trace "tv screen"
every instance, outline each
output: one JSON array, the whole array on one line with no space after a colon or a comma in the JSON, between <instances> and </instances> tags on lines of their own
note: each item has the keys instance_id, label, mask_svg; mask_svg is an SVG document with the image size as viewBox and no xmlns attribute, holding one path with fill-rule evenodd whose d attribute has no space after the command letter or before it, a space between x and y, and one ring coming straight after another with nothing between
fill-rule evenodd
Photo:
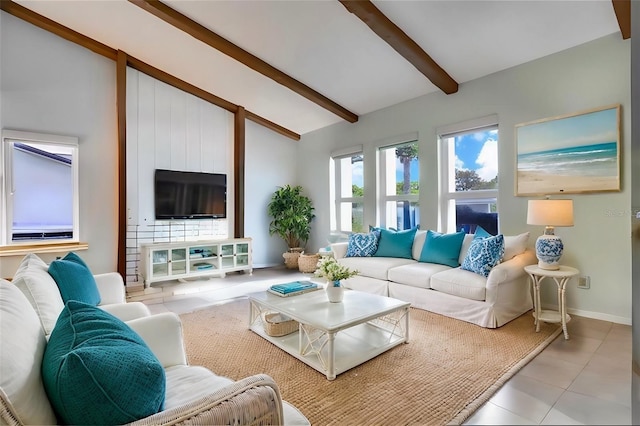
<instances>
[{"instance_id":1,"label":"tv screen","mask_svg":"<svg viewBox=\"0 0 640 426\"><path fill-rule=\"evenodd\" d=\"M193 219L216 218L226 218L226 174L194 172L156 169L154 190L155 196L155 219Z\"/></svg>"}]
</instances>

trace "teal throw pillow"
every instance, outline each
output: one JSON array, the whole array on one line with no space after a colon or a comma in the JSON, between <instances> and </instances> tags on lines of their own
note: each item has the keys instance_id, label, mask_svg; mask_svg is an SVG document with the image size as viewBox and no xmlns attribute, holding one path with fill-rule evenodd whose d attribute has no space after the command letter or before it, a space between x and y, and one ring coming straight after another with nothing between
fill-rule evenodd
<instances>
[{"instance_id":1,"label":"teal throw pillow","mask_svg":"<svg viewBox=\"0 0 640 426\"><path fill-rule=\"evenodd\" d=\"M109 425L128 423L155 414L163 409L166 390L166 380L163 367L139 335L119 319L97 307L77 301L68 301L60 315L46 347L42 363L42 378L49 399L59 420L64 424Z\"/></svg>"},{"instance_id":2,"label":"teal throw pillow","mask_svg":"<svg viewBox=\"0 0 640 426\"><path fill-rule=\"evenodd\" d=\"M494 236L480 226L477 226L475 231L474 234L474 239L479 238L485 238Z\"/></svg>"},{"instance_id":3,"label":"teal throw pillow","mask_svg":"<svg viewBox=\"0 0 640 426\"><path fill-rule=\"evenodd\" d=\"M365 257L372 256L377 251L378 245L378 236L374 231L367 234L355 233L349 235L346 257Z\"/></svg>"},{"instance_id":4,"label":"teal throw pillow","mask_svg":"<svg viewBox=\"0 0 640 426\"><path fill-rule=\"evenodd\" d=\"M412 258L412 249L414 238L418 228L414 227L412 229L400 231L393 231L385 229L380 229L380 238L378 244L378 248L374 255L375 257L379 257Z\"/></svg>"},{"instance_id":5,"label":"teal throw pillow","mask_svg":"<svg viewBox=\"0 0 640 426\"><path fill-rule=\"evenodd\" d=\"M465 232L458 232L451 234L442 234L428 229L425 242L423 246L419 260L421 262L441 264L453 267L458 267L461 248L465 236Z\"/></svg>"},{"instance_id":6,"label":"teal throw pillow","mask_svg":"<svg viewBox=\"0 0 640 426\"><path fill-rule=\"evenodd\" d=\"M86 264L77 254L70 252L64 258L53 261L49 266L48 272L53 278L58 286L63 302L74 300L94 305L98 305L101 301L100 294L94 276Z\"/></svg>"},{"instance_id":7,"label":"teal throw pillow","mask_svg":"<svg viewBox=\"0 0 640 426\"><path fill-rule=\"evenodd\" d=\"M461 268L483 276L487 277L492 268L500 262L504 254L504 238L502 234L485 238L474 238L464 259Z\"/></svg>"}]
</instances>

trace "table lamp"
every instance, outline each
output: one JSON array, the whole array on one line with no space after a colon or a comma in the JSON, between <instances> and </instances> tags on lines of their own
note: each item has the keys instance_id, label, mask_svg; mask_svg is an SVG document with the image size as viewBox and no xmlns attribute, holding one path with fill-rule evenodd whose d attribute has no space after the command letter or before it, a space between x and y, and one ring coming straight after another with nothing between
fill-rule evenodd
<instances>
[{"instance_id":1,"label":"table lamp","mask_svg":"<svg viewBox=\"0 0 640 426\"><path fill-rule=\"evenodd\" d=\"M542 200L528 200L527 224L534 225L545 225L545 233L538 238L535 245L536 251L536 255L539 261L538 266L543 269L550 270L555 270L559 269L559 260L563 251L563 244L559 236L554 235L554 227L559 226L573 226L573 200L565 199L546 199Z\"/></svg>"}]
</instances>

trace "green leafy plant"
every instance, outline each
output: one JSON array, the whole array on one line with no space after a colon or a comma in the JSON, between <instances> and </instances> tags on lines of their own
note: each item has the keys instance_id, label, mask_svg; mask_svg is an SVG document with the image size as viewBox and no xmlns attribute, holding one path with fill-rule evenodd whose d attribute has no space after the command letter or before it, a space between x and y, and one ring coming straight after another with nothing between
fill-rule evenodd
<instances>
[{"instance_id":1,"label":"green leafy plant","mask_svg":"<svg viewBox=\"0 0 640 426\"><path fill-rule=\"evenodd\" d=\"M339 281L350 278L358 274L358 270L353 270L343 265L340 265L335 258L327 256L320 259L317 266L315 273L316 276L323 277L332 282L333 282L333 286L340 286Z\"/></svg>"},{"instance_id":2,"label":"green leafy plant","mask_svg":"<svg viewBox=\"0 0 640 426\"><path fill-rule=\"evenodd\" d=\"M315 218L314 209L311 199L302 193L303 189L300 185L296 186L287 185L277 189L274 193L268 206L268 213L272 218L269 227L270 236L276 234L284 240L289 248L304 247L310 236L311 230L311 221Z\"/></svg>"}]
</instances>

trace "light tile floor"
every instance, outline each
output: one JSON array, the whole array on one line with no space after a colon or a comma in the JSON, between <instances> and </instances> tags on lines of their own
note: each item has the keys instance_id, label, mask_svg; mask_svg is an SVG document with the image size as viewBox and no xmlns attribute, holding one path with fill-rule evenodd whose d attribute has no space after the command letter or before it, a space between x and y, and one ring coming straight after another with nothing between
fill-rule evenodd
<instances>
[{"instance_id":1,"label":"light tile floor","mask_svg":"<svg viewBox=\"0 0 640 426\"><path fill-rule=\"evenodd\" d=\"M469 425L564 424L604 425L631 425L631 361L632 339L631 326L623 325L581 317L573 316L568 326L570 339L566 342L562 334L551 344L494 394L492 398L473 414L465 423ZM215 278L176 286L166 293L174 294L147 302L153 313L171 311L180 314L190 312L256 291L264 290L273 284L310 277L310 275L279 268L255 269L253 274L228 274L225 279Z\"/></svg>"}]
</instances>

